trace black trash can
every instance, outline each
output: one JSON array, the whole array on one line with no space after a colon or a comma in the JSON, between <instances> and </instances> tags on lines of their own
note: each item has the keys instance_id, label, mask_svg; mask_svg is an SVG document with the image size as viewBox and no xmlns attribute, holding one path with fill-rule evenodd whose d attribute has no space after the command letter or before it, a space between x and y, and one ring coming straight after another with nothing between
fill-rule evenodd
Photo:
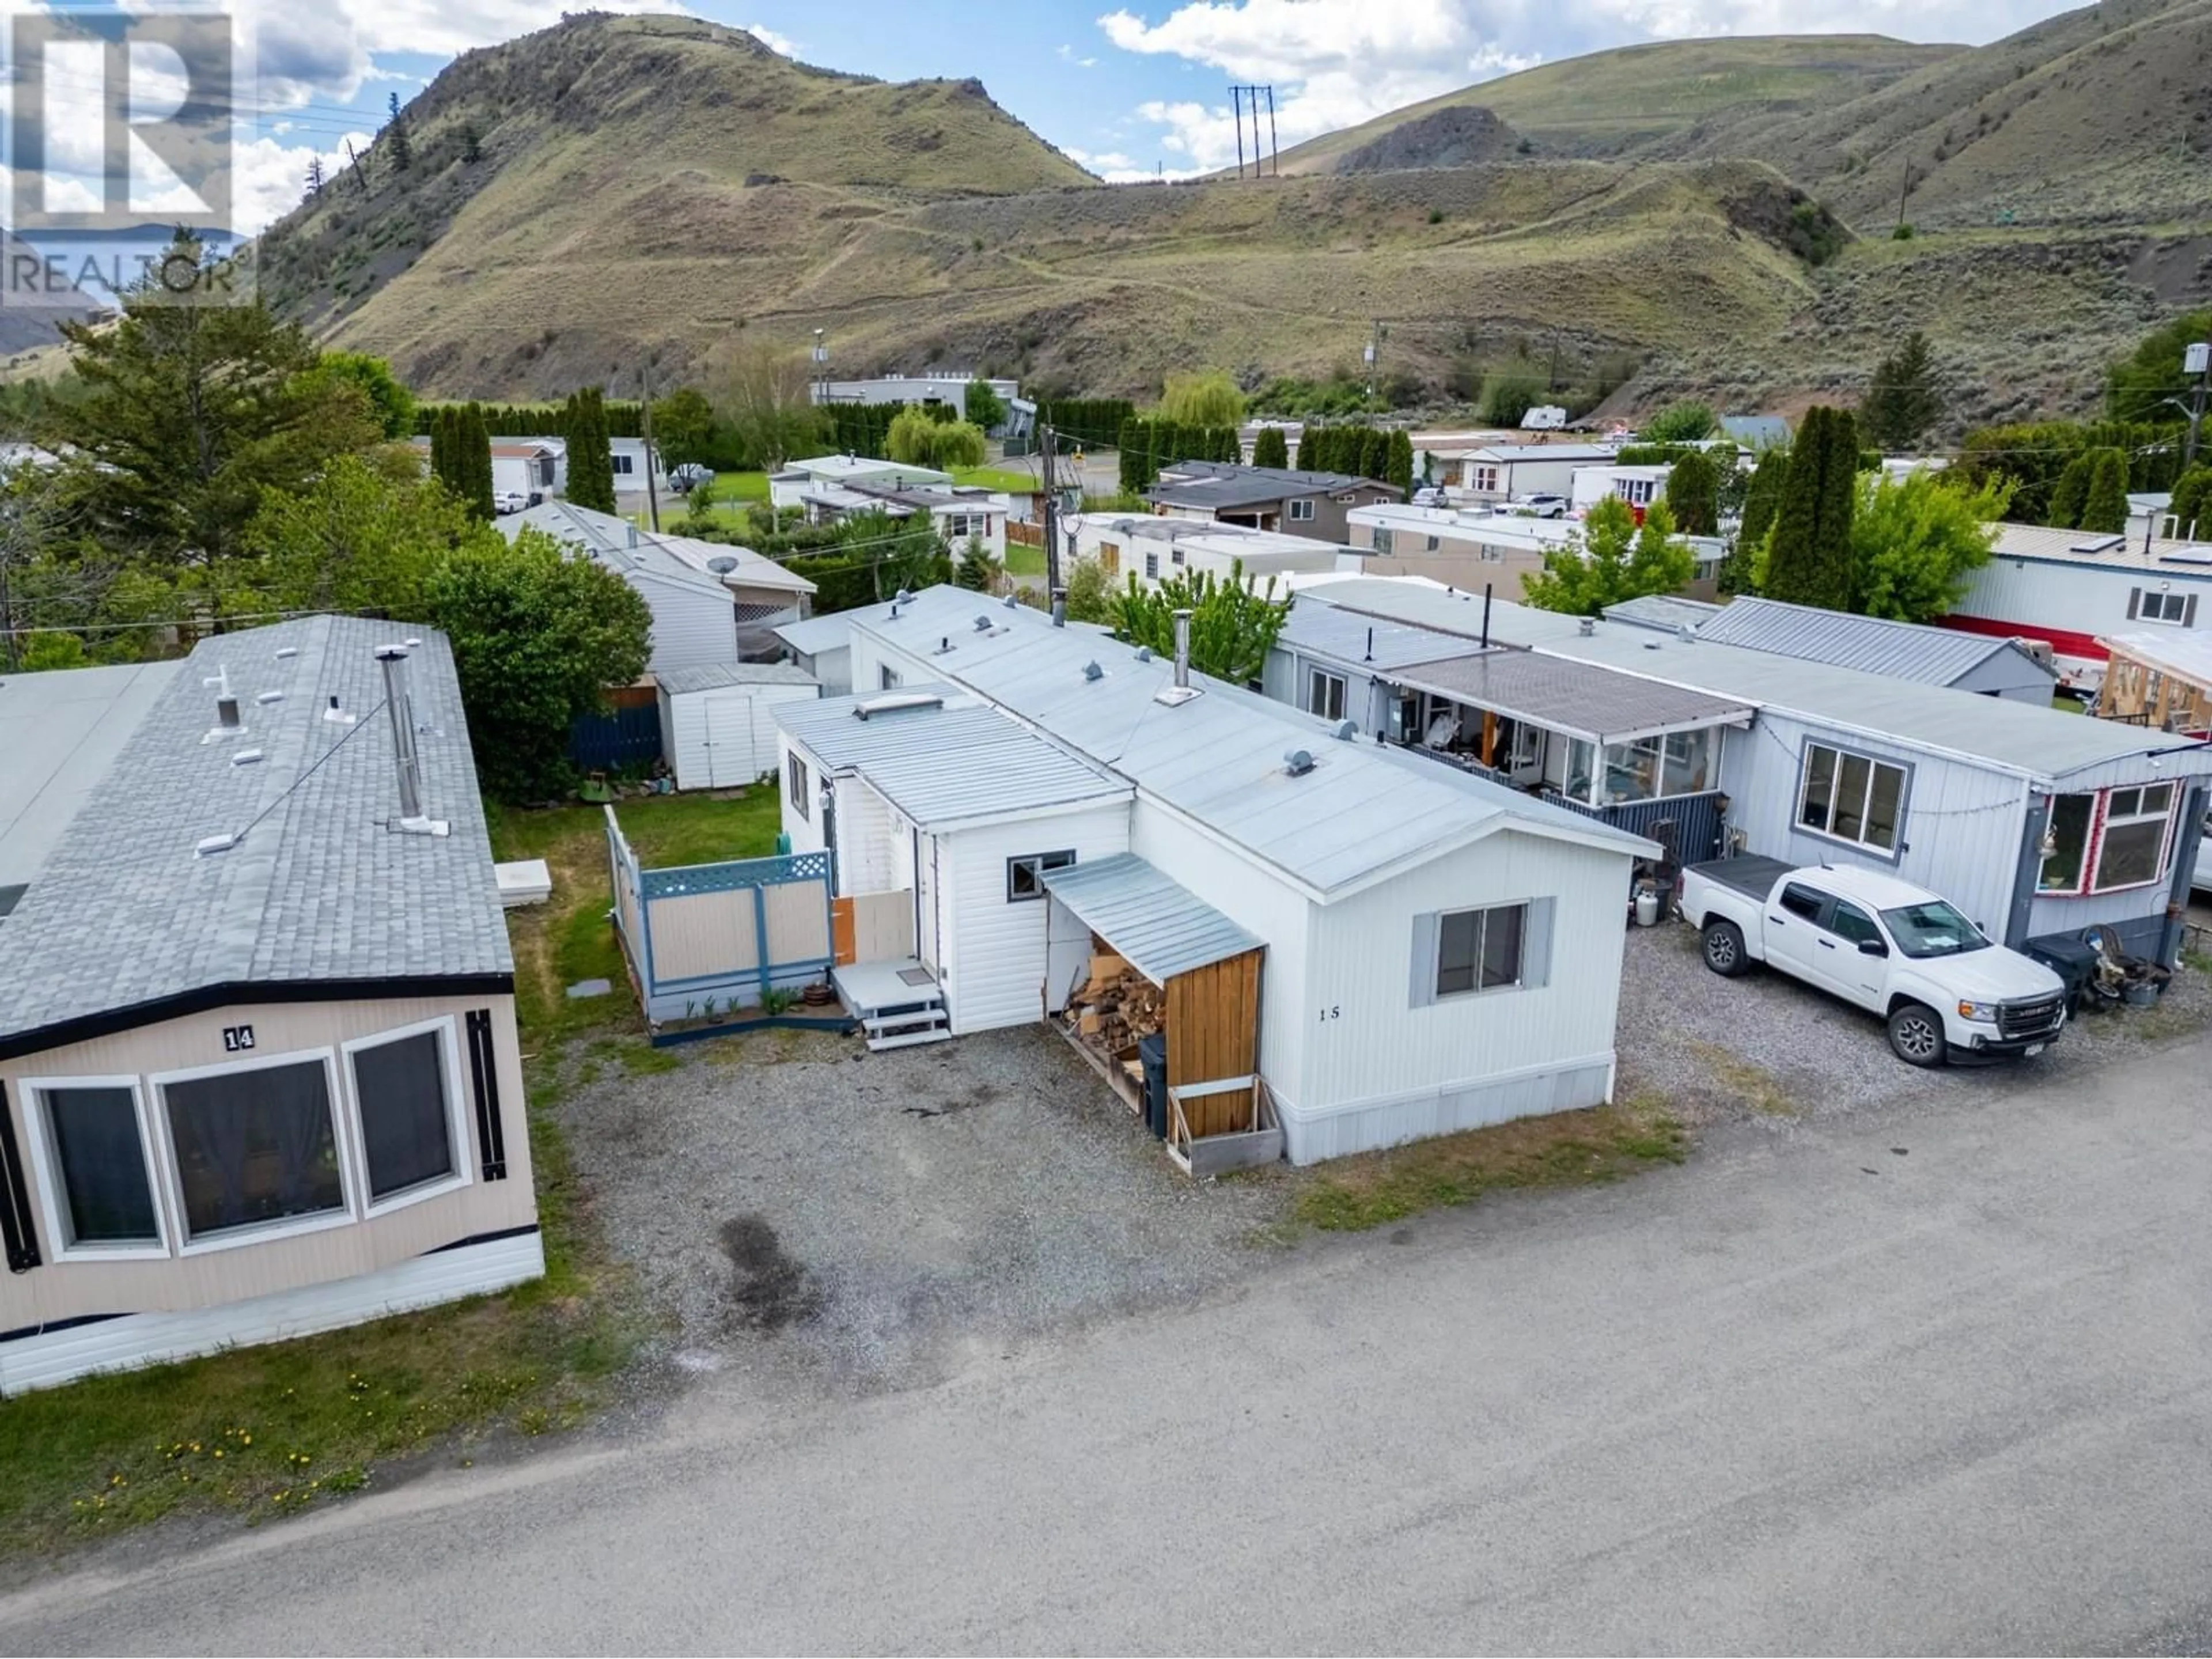
<instances>
[{"instance_id":1,"label":"black trash can","mask_svg":"<svg viewBox=\"0 0 2212 1659\"><path fill-rule=\"evenodd\" d=\"M1143 1072L1147 1125L1156 1138L1165 1139L1168 1131L1167 1038L1164 1031L1140 1038L1138 1047Z\"/></svg>"},{"instance_id":2,"label":"black trash can","mask_svg":"<svg viewBox=\"0 0 2212 1659\"><path fill-rule=\"evenodd\" d=\"M2054 935L2032 939L2025 942L2024 953L2055 971L2064 982L2069 1008L2078 1008L2084 993L2095 975L2099 953L2094 943L2075 935Z\"/></svg>"}]
</instances>

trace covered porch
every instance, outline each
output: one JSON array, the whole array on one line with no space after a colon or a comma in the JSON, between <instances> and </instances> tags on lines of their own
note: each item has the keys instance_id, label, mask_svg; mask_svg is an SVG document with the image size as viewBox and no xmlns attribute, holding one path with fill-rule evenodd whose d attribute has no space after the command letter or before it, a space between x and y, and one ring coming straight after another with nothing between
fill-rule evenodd
<instances>
[{"instance_id":1,"label":"covered porch","mask_svg":"<svg viewBox=\"0 0 2212 1659\"><path fill-rule=\"evenodd\" d=\"M1755 712L1749 705L1587 664L1516 650L1499 650L1405 667L1392 674L1401 698L1395 722L1408 747L1638 835L1651 835L1656 823L1671 823L1675 849L1682 861L1697 861L1719 853L1724 797L1719 787L1723 732L1749 726Z\"/></svg>"},{"instance_id":2,"label":"covered porch","mask_svg":"<svg viewBox=\"0 0 2212 1659\"><path fill-rule=\"evenodd\" d=\"M1195 1177L1278 1161L1284 1135L1258 1066L1263 942L1138 856L1125 854L1046 872L1041 878L1049 896L1048 1006L1057 1010L1052 1022L1163 1141L1177 1165Z\"/></svg>"}]
</instances>

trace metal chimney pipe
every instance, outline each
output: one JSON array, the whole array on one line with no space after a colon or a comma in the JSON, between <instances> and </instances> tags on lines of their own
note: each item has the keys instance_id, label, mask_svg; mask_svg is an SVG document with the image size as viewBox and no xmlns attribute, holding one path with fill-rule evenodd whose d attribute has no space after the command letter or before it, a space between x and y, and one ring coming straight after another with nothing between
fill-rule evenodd
<instances>
[{"instance_id":1,"label":"metal chimney pipe","mask_svg":"<svg viewBox=\"0 0 2212 1659\"><path fill-rule=\"evenodd\" d=\"M1174 614L1175 660L1175 686L1179 689L1188 689L1190 682L1190 633L1192 612L1189 609L1179 609Z\"/></svg>"},{"instance_id":2,"label":"metal chimney pipe","mask_svg":"<svg viewBox=\"0 0 2212 1659\"><path fill-rule=\"evenodd\" d=\"M388 646L378 648L375 657L382 665L387 707L393 734L402 820L421 819L423 816L421 797L421 771L414 731L405 665L409 653L404 647Z\"/></svg>"},{"instance_id":3,"label":"metal chimney pipe","mask_svg":"<svg viewBox=\"0 0 2212 1659\"><path fill-rule=\"evenodd\" d=\"M1066 616L1066 597L1065 588L1054 592L1052 600L1051 613L1052 625L1056 628L1064 628Z\"/></svg>"},{"instance_id":4,"label":"metal chimney pipe","mask_svg":"<svg viewBox=\"0 0 2212 1659\"><path fill-rule=\"evenodd\" d=\"M1493 585L1486 582L1484 592L1484 607L1480 644L1483 649L1488 650L1490 642L1490 625Z\"/></svg>"}]
</instances>

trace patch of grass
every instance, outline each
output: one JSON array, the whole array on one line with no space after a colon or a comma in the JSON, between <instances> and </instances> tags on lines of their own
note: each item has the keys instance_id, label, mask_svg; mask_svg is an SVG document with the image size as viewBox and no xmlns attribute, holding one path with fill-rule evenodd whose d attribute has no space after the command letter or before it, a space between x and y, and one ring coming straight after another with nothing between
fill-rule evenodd
<instances>
[{"instance_id":1,"label":"patch of grass","mask_svg":"<svg viewBox=\"0 0 2212 1659\"><path fill-rule=\"evenodd\" d=\"M1031 493L1038 489L1038 479L1036 475L1005 468L986 467L952 470L955 484L1018 493Z\"/></svg>"},{"instance_id":2,"label":"patch of grass","mask_svg":"<svg viewBox=\"0 0 2212 1659\"><path fill-rule=\"evenodd\" d=\"M1044 548L1025 546L1010 543L1006 549L1005 568L1010 574L1022 576L1043 576L1046 573L1046 556Z\"/></svg>"},{"instance_id":3,"label":"patch of grass","mask_svg":"<svg viewBox=\"0 0 2212 1659\"><path fill-rule=\"evenodd\" d=\"M1653 1100L1633 1099L1612 1106L1526 1119L1328 1164L1311 1173L1291 1203L1290 1216L1295 1224L1323 1231L1362 1231L1389 1224L1431 1209L1466 1205L1495 1191L1610 1183L1656 1164L1681 1163L1687 1156L1688 1140L1680 1123Z\"/></svg>"},{"instance_id":4,"label":"patch of grass","mask_svg":"<svg viewBox=\"0 0 2212 1659\"><path fill-rule=\"evenodd\" d=\"M1796 1116L1801 1110L1772 1073L1720 1045L1705 1040L1691 1039L1686 1045L1721 1086L1753 1111L1771 1116Z\"/></svg>"}]
</instances>

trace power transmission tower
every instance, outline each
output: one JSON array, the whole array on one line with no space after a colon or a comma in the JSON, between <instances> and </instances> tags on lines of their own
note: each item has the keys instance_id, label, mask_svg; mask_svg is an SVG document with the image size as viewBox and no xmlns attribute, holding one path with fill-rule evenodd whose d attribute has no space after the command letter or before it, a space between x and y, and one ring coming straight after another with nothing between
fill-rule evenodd
<instances>
[{"instance_id":1,"label":"power transmission tower","mask_svg":"<svg viewBox=\"0 0 2212 1659\"><path fill-rule=\"evenodd\" d=\"M653 397L652 377L653 357L649 354L641 367L642 400L641 413L645 470L648 499L649 521L653 531L657 534L661 529L654 477L656 454L653 442L652 424Z\"/></svg>"},{"instance_id":2,"label":"power transmission tower","mask_svg":"<svg viewBox=\"0 0 2212 1659\"><path fill-rule=\"evenodd\" d=\"M1231 84L1232 112L1237 131L1238 178L1245 176L1244 154L1245 123L1249 115L1251 128L1252 176L1255 178L1279 173L1279 161L1274 147L1275 120L1272 84ZM1268 125L1264 139L1261 125L1261 98L1265 97Z\"/></svg>"}]
</instances>

